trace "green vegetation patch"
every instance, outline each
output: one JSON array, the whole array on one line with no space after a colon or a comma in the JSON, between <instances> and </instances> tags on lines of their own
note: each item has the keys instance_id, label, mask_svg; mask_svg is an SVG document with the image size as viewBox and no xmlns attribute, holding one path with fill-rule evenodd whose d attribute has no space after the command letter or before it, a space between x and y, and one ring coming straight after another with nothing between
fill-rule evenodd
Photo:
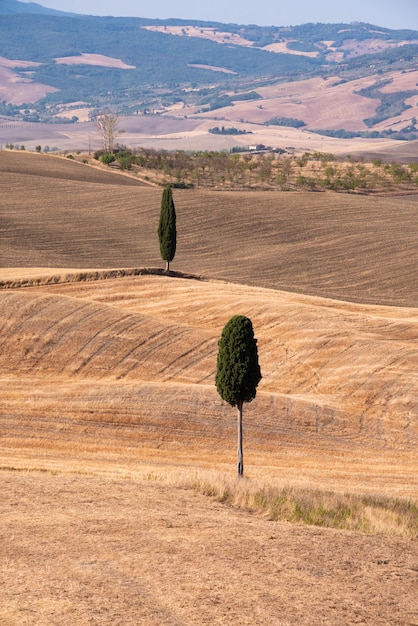
<instances>
[{"instance_id":1,"label":"green vegetation patch","mask_svg":"<svg viewBox=\"0 0 418 626\"><path fill-rule=\"evenodd\" d=\"M284 117L275 117L265 122L265 125L273 125L289 127L298 128L306 126L305 122L296 118Z\"/></svg>"},{"instance_id":2,"label":"green vegetation patch","mask_svg":"<svg viewBox=\"0 0 418 626\"><path fill-rule=\"evenodd\" d=\"M261 95L255 91L251 91L245 93L235 94L232 96L232 100L237 101L246 101L263 99Z\"/></svg>"},{"instance_id":3,"label":"green vegetation patch","mask_svg":"<svg viewBox=\"0 0 418 626\"><path fill-rule=\"evenodd\" d=\"M228 135L241 135L248 134L248 131L244 130L236 129L238 128L232 127L227 128L223 126L221 128L217 127L214 127L209 129L209 133L213 134ZM250 132L252 135L251 131Z\"/></svg>"},{"instance_id":4,"label":"green vegetation patch","mask_svg":"<svg viewBox=\"0 0 418 626\"><path fill-rule=\"evenodd\" d=\"M310 42L308 41L291 41L287 43L287 48L290 50L298 51L307 53L318 52L318 48Z\"/></svg>"}]
</instances>

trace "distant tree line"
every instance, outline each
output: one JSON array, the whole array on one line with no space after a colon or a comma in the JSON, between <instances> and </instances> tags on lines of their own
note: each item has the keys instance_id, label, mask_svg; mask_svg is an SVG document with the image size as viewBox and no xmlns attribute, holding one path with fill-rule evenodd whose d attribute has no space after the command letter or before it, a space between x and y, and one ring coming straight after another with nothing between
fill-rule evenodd
<instances>
[{"instance_id":1,"label":"distant tree line","mask_svg":"<svg viewBox=\"0 0 418 626\"><path fill-rule=\"evenodd\" d=\"M306 126L305 122L296 118L286 117L273 117L265 122L265 125L274 125L287 127L300 128Z\"/></svg>"},{"instance_id":2,"label":"distant tree line","mask_svg":"<svg viewBox=\"0 0 418 626\"><path fill-rule=\"evenodd\" d=\"M212 134L221 135L239 135L252 134L252 131L242 130L238 129L234 127L226 128L223 125L221 128L217 127L210 128L208 132Z\"/></svg>"},{"instance_id":3,"label":"distant tree line","mask_svg":"<svg viewBox=\"0 0 418 626\"><path fill-rule=\"evenodd\" d=\"M382 79L373 85L355 92L359 95L364 97L377 99L381 103L377 106L374 117L364 119L364 122L369 128L383 121L400 115L412 106L406 104L405 100L413 96L418 95L418 90L411 90L398 92L388 93L381 91L383 87L393 82L392 79Z\"/></svg>"},{"instance_id":4,"label":"distant tree line","mask_svg":"<svg viewBox=\"0 0 418 626\"><path fill-rule=\"evenodd\" d=\"M192 152L178 151L172 152L142 148L134 151L117 145L112 156L102 150L95 153L95 157L105 162L115 161L121 169L129 170L138 175L162 185L175 188L252 189L281 190L342 191L369 193L394 189L405 189L416 190L418 186L418 163L414 162L405 165L390 163L365 163L352 158L338 159L331 153L313 151L297 156L279 153L284 151L250 152L239 146L236 151L196 151Z\"/></svg>"},{"instance_id":5,"label":"distant tree line","mask_svg":"<svg viewBox=\"0 0 418 626\"><path fill-rule=\"evenodd\" d=\"M329 130L323 129L319 129L312 131L317 134L330 137L350 139L353 138L368 138L372 139L383 138L388 138L396 140L402 140L409 141L418 139L417 117L413 117L407 125L397 130L390 128L380 131L375 130L365 131L348 131L344 129L333 129Z\"/></svg>"}]
</instances>

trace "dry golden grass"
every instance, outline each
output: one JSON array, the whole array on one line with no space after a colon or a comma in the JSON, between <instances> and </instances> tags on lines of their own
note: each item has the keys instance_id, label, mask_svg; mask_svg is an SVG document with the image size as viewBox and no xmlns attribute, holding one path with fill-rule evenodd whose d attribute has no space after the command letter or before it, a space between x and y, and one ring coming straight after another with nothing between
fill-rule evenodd
<instances>
[{"instance_id":1,"label":"dry golden grass","mask_svg":"<svg viewBox=\"0 0 418 626\"><path fill-rule=\"evenodd\" d=\"M220 44L239 45L249 47L253 47L253 42L242 37L236 33L224 32L212 27L182 26L156 26L152 25L143 27L147 30L158 32L168 33L172 35L194 37L208 39Z\"/></svg>"},{"instance_id":2,"label":"dry golden grass","mask_svg":"<svg viewBox=\"0 0 418 626\"><path fill-rule=\"evenodd\" d=\"M365 78L335 86L339 81L338 76L327 80L318 77L301 81L276 84L256 89L263 100L245 101L236 101L233 107L225 107L217 111L218 118L233 121L243 120L262 124L275 117L289 117L301 120L306 124L308 130L326 129L367 130L363 120L373 115L376 108L376 100L360 96L354 92L376 82L373 78Z\"/></svg>"},{"instance_id":3,"label":"dry golden grass","mask_svg":"<svg viewBox=\"0 0 418 626\"><path fill-rule=\"evenodd\" d=\"M366 537L360 534L269 522L237 511L192 492L153 480L115 478L48 473L28 474L20 473L0 473L2 484L2 549L0 621L7 626L22 624L41 626L76 624L171 626L194 624L260 626L357 624L416 624L416 558L411 542L394 538Z\"/></svg>"},{"instance_id":4,"label":"dry golden grass","mask_svg":"<svg viewBox=\"0 0 418 626\"><path fill-rule=\"evenodd\" d=\"M85 436L85 444L93 454L97 434L94 425L107 429L105 449L121 429L137 441L130 451L135 454L137 444L144 448L142 456L164 454L181 438L182 446L177 452L182 462L191 455L207 466L225 462L225 453L233 464L236 414L220 402L213 385L218 337L223 326L233 311L251 316L258 336L263 377L257 401L246 409L247 450L253 475L282 476L282 469L299 484L309 483L331 489L379 492L416 498L417 390L415 373L417 324L417 310L352 305L236 285L153 276L138 276L95 282L61 284L2 293L2 340L3 406L7 408L11 429L31 427L32 442L37 418L42 417L37 438L42 439L42 428L51 429L50 419L58 418L58 444L71 450L78 433L93 427L94 437ZM65 441L61 441L60 428L69 431ZM28 390L37 388L34 397ZM312 459L319 455L320 465Z\"/></svg>"},{"instance_id":5,"label":"dry golden grass","mask_svg":"<svg viewBox=\"0 0 418 626\"><path fill-rule=\"evenodd\" d=\"M129 65L125 63L120 59L110 57L105 55L96 54L80 53L82 54L56 58L55 63L69 65L89 65L122 69L124 70L135 69L135 66Z\"/></svg>"},{"instance_id":6,"label":"dry golden grass","mask_svg":"<svg viewBox=\"0 0 418 626\"><path fill-rule=\"evenodd\" d=\"M257 93L261 96L261 100L235 101L234 105L215 110L217 119L231 123L245 121L247 130L252 130L252 124L263 124L275 117L288 117L302 120L306 125L305 130L332 129L337 130L344 129L350 131L369 130L363 120L374 116L378 101L355 93L376 83L376 76L365 77L342 83L339 76L325 78L318 77L294 82L274 84L257 88ZM382 91L391 92L416 88L416 71L403 74L399 72L386 73L385 78L394 81ZM415 97L410 102L411 108L401 115L405 126L418 112L418 105ZM181 115L195 114L203 119L208 116L207 112L200 113L198 107L182 108ZM380 131L391 128L394 120L391 118L381 123L378 128ZM304 132L306 146L311 141L316 143L322 138L306 136ZM291 129L282 129L281 132L287 132L289 142L291 137ZM356 143L360 146L365 140L353 143L352 152L356 151ZM377 150L381 141L373 142ZM254 127L256 137L261 129ZM351 152L346 143L345 152ZM243 140L248 144L248 137ZM250 142L259 143L258 139Z\"/></svg>"},{"instance_id":7,"label":"dry golden grass","mask_svg":"<svg viewBox=\"0 0 418 626\"><path fill-rule=\"evenodd\" d=\"M0 60L0 70L1 92L2 98L7 102L15 104L21 104L24 102L34 102L44 97L59 90L55 88L41 83L34 83L23 80L19 74L13 68L14 62L12 61L8 64L4 63L4 60ZM31 66L30 62L22 62L19 66Z\"/></svg>"},{"instance_id":8,"label":"dry golden grass","mask_svg":"<svg viewBox=\"0 0 418 626\"><path fill-rule=\"evenodd\" d=\"M273 521L281 521L372 533L395 534L414 538L418 538L418 507L411 502L381 497L338 493L314 489L309 486L303 488L286 486L278 487L275 481L249 481L233 479L223 474L216 478L205 472L202 476L197 475L192 484L195 489L220 501L265 517Z\"/></svg>"},{"instance_id":9,"label":"dry golden grass","mask_svg":"<svg viewBox=\"0 0 418 626\"><path fill-rule=\"evenodd\" d=\"M196 280L179 276L87 273L88 268L157 264L156 226L161 191L116 181L102 185L84 178L90 170L74 164L49 178L46 164L69 163L40 156L41 169L19 174L17 161L0 180L5 201L1 276L13 280L29 278L31 286L0 289L0 465L2 529L0 621L6 625L117 624L415 624L418 609L416 590L418 558L414 513L418 498L417 465L418 424L416 258L414 233L416 205L413 200L356 198L330 194L175 194L179 231L179 247L173 267L215 278ZM217 341L224 324L235 312L251 316L257 337L263 378L255 401L244 408L245 480L235 483L236 412L221 401L214 387ZM345 531L268 520L278 518L324 524L343 523ZM318 295L343 295L346 281L348 297L370 304L324 299ZM291 288L302 291L309 283L312 295L295 294ZM286 278L288 291L277 289ZM41 274L57 279L37 281ZM353 263L363 271L353 276Z\"/></svg>"}]
</instances>

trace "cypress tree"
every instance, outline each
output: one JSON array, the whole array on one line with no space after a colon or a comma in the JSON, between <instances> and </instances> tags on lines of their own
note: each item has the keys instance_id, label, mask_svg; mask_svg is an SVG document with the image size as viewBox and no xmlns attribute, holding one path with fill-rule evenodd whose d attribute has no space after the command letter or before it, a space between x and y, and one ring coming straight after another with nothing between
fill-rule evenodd
<instances>
[{"instance_id":1,"label":"cypress tree","mask_svg":"<svg viewBox=\"0 0 418 626\"><path fill-rule=\"evenodd\" d=\"M217 369L215 382L219 395L232 406L237 406L238 414L238 451L237 472L239 477L243 476L242 417L244 402L251 402L255 397L258 384L262 378L258 358L257 342L255 338L251 320L244 316L236 315L231 318L224 328L218 344L219 348L217 359Z\"/></svg>"},{"instance_id":2,"label":"cypress tree","mask_svg":"<svg viewBox=\"0 0 418 626\"><path fill-rule=\"evenodd\" d=\"M174 259L176 248L176 240L177 236L176 227L176 214L172 194L172 189L168 187L163 191L158 229L158 233L161 257L166 263L166 270L168 273L170 262Z\"/></svg>"}]
</instances>

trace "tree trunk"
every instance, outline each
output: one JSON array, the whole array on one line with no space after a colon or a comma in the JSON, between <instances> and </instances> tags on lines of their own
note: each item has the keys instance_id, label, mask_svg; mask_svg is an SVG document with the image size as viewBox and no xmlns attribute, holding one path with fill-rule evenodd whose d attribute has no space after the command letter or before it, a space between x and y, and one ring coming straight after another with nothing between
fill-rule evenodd
<instances>
[{"instance_id":1,"label":"tree trunk","mask_svg":"<svg viewBox=\"0 0 418 626\"><path fill-rule=\"evenodd\" d=\"M243 458L243 442L242 421L242 417L243 401L239 399L237 403L238 415L238 437L237 472L238 477L242 477L244 469Z\"/></svg>"},{"instance_id":2,"label":"tree trunk","mask_svg":"<svg viewBox=\"0 0 418 626\"><path fill-rule=\"evenodd\" d=\"M166 267L165 270L168 274L169 271L170 263L167 259L166 263Z\"/></svg>"}]
</instances>

